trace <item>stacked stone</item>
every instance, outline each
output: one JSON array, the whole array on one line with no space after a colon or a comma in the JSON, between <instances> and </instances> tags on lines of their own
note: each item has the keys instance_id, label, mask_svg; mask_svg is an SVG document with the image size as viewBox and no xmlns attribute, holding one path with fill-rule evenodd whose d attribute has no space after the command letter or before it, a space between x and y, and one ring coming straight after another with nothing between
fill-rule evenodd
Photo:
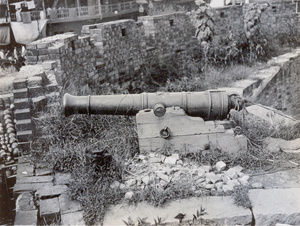
<instances>
[{"instance_id":1,"label":"stacked stone","mask_svg":"<svg viewBox=\"0 0 300 226\"><path fill-rule=\"evenodd\" d=\"M34 167L26 157L21 157L19 160L16 183L14 187L14 196L16 200L16 208L15 225L39 225L44 224L48 225L50 224L73 225L84 225L83 212L79 202L71 200L67 194L70 177L70 174L60 173L56 173L54 174L52 170L41 165Z\"/></svg>"},{"instance_id":2,"label":"stacked stone","mask_svg":"<svg viewBox=\"0 0 300 226\"><path fill-rule=\"evenodd\" d=\"M139 155L136 162L131 162L130 164L132 176L129 174L126 180L122 183L115 181L111 184L111 189L122 189L125 193L124 200L129 200L133 197L135 192L139 192L149 187L162 191L171 186L176 184L176 187L188 188L196 195L201 195L216 192L219 194L225 194L234 190L236 186L250 186L249 181L249 176L243 173L242 172L243 168L239 166L228 168L226 164L221 161L217 162L215 166L203 165L199 166L198 164L190 162L184 162L179 158L179 154L173 154L170 156L166 156L156 153L149 153L149 155ZM132 175L140 175L138 177Z\"/></svg>"},{"instance_id":3,"label":"stacked stone","mask_svg":"<svg viewBox=\"0 0 300 226\"><path fill-rule=\"evenodd\" d=\"M144 60L146 50L145 48L146 44L144 38L143 29L141 29L141 24L137 23L133 20L119 20L121 21L116 21L92 25L83 26L82 32L88 32L97 50L98 54L96 61L96 66L99 77L101 73L100 81L121 82L131 79L126 76L131 71L137 71L143 63L143 58ZM125 77L121 76L125 74Z\"/></svg>"},{"instance_id":4,"label":"stacked stone","mask_svg":"<svg viewBox=\"0 0 300 226\"><path fill-rule=\"evenodd\" d=\"M25 79L15 79L13 82L13 86L14 90L13 90L15 110L14 115L16 122L17 138L21 151L24 153L28 152L30 148L30 144L32 140L32 136L33 134L32 129L31 112L30 107L29 92L28 94L27 80Z\"/></svg>"},{"instance_id":5,"label":"stacked stone","mask_svg":"<svg viewBox=\"0 0 300 226\"><path fill-rule=\"evenodd\" d=\"M149 58L153 57L153 55L162 58L172 55L177 52L182 51L188 50L192 45L197 43L194 37L194 29L190 19L185 13L181 12L176 12L178 13L173 13L153 16L139 17L138 21L143 23L146 37L147 37L147 47L154 47L155 51L149 49L148 54L150 54Z\"/></svg>"}]
</instances>

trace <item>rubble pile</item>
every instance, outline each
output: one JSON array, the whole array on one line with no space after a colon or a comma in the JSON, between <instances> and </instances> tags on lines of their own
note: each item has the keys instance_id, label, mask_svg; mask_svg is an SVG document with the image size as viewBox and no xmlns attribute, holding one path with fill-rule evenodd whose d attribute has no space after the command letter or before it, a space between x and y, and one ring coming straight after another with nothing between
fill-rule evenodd
<instances>
[{"instance_id":1,"label":"rubble pile","mask_svg":"<svg viewBox=\"0 0 300 226\"><path fill-rule=\"evenodd\" d=\"M241 166L237 166L230 168L222 161L217 162L214 166L206 165L200 165L197 163L189 161L181 160L179 154L174 154L167 156L155 153L149 153L149 155L140 155L131 162L128 162L128 174L124 182L114 181L111 185L111 189L120 189L126 191L125 199L130 200L135 191L145 190L148 187L152 187L160 190L164 190L172 184L181 184L185 187L188 187L195 195L208 194L214 192L218 194L224 194L233 191L236 186L249 186L249 176L243 173L243 169Z\"/></svg>"}]
</instances>

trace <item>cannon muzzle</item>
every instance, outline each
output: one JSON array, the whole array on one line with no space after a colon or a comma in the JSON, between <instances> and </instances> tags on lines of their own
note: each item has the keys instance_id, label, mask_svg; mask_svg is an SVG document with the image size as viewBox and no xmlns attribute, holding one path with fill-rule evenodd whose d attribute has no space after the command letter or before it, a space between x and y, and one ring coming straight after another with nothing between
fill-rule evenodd
<instances>
[{"instance_id":1,"label":"cannon muzzle","mask_svg":"<svg viewBox=\"0 0 300 226\"><path fill-rule=\"evenodd\" d=\"M63 100L63 110L66 117L73 114L95 114L118 115L136 115L140 110L153 109L156 116L161 116L165 113L164 108L171 107L180 107L185 111L187 115L201 117L205 119L222 119L226 118L230 110L235 107L235 103L225 91L215 90L209 90L211 91L195 92L184 92L164 93L160 92L154 93L130 94L114 95L77 96L73 96L69 94L65 94Z\"/></svg>"}]
</instances>

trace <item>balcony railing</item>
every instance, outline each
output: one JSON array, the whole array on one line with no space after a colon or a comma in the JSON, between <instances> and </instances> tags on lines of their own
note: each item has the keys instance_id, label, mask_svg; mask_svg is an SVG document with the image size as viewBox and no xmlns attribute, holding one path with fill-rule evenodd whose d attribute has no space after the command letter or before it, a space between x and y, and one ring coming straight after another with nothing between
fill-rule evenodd
<instances>
[{"instance_id":1,"label":"balcony railing","mask_svg":"<svg viewBox=\"0 0 300 226\"><path fill-rule=\"evenodd\" d=\"M130 2L124 2L116 4L99 5L89 6L76 7L72 8L48 9L46 11L46 15L42 16L43 17L48 19L52 22L56 23L63 22L77 21L82 20L100 18L105 17L109 17L117 14L120 15L127 13L136 12L138 11L138 5L135 0ZM28 22L32 20L37 20L41 19L41 12L39 11L31 11L26 13L23 17L21 14L21 21L19 18L18 21L19 21ZM11 13L11 21L17 21L16 13ZM26 21L25 20L26 17Z\"/></svg>"}]
</instances>

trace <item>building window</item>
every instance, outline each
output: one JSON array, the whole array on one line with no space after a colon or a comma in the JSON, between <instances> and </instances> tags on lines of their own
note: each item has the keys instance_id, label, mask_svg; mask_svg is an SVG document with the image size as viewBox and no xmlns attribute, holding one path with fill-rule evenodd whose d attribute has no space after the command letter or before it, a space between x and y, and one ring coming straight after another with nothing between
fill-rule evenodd
<instances>
[{"instance_id":1,"label":"building window","mask_svg":"<svg viewBox=\"0 0 300 226\"><path fill-rule=\"evenodd\" d=\"M170 26L174 26L174 20L172 18L170 21L169 19L170 25Z\"/></svg>"},{"instance_id":2,"label":"building window","mask_svg":"<svg viewBox=\"0 0 300 226\"><path fill-rule=\"evenodd\" d=\"M126 29L121 29L121 32L123 37L126 36Z\"/></svg>"}]
</instances>

